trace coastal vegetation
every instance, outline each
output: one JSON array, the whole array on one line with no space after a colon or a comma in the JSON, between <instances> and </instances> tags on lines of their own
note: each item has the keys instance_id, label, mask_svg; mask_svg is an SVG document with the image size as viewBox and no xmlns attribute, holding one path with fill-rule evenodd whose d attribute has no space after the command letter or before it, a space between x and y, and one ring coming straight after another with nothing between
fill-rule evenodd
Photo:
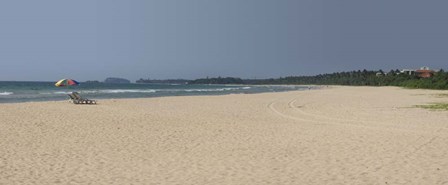
<instances>
[{"instance_id":1,"label":"coastal vegetation","mask_svg":"<svg viewBox=\"0 0 448 185\"><path fill-rule=\"evenodd\" d=\"M180 79L168 79L164 80L154 79L148 79L150 78L146 79L141 78L135 82L138 83L149 83L166 84L185 84L189 82L190 82L190 80Z\"/></svg>"},{"instance_id":2,"label":"coastal vegetation","mask_svg":"<svg viewBox=\"0 0 448 185\"><path fill-rule=\"evenodd\" d=\"M433 76L428 78L418 77L420 76L402 73L398 70L392 70L386 73L381 70L377 71L369 70L356 70L358 71L340 72L325 74L321 74L313 76L294 76L266 79L247 79L243 80L239 78L234 78L230 77L224 78L219 77L217 78L210 78L198 79L190 82L190 84L252 84L257 85L266 84L299 85L336 85L359 86L396 86L408 88L439 89L448 89L448 73L443 70L435 72Z\"/></svg>"},{"instance_id":3,"label":"coastal vegetation","mask_svg":"<svg viewBox=\"0 0 448 185\"><path fill-rule=\"evenodd\" d=\"M210 78L206 77L208 78L197 79L189 82L189 84L244 84L248 83L239 78L228 77L222 78L223 77L214 78Z\"/></svg>"},{"instance_id":4,"label":"coastal vegetation","mask_svg":"<svg viewBox=\"0 0 448 185\"><path fill-rule=\"evenodd\" d=\"M434 104L424 105L418 105L415 107L428 109L435 110L448 110L448 103L432 103Z\"/></svg>"}]
</instances>

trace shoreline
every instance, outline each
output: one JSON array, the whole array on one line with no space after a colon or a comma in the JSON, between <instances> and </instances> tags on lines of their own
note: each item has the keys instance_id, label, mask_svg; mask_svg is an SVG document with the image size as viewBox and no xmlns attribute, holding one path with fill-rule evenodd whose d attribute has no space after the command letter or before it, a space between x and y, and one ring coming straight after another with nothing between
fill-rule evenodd
<instances>
[{"instance_id":1,"label":"shoreline","mask_svg":"<svg viewBox=\"0 0 448 185\"><path fill-rule=\"evenodd\" d=\"M183 94L179 95L173 94L161 94L152 96L140 97L95 97L89 98L92 94L89 95L89 92L87 95L81 94L85 96L85 98L99 100L125 99L130 99L153 98L164 97L187 96L217 96L233 94L249 94L272 93L276 93L271 91L248 92L225 92L221 94L212 94L215 93L219 93L220 91L213 92L213 91L209 94ZM279 92L299 91L306 90L312 90L321 88L325 87L314 86L294 85L219 85L222 87L230 86L230 87L234 86L239 87L246 87L244 86L251 87L299 87L304 88L301 90L280 90L275 92ZM66 101L59 98L57 99L53 98L45 99L41 99L27 100L19 99L11 101L7 101L3 102L1 100L2 97L0 95L0 104L16 103L39 102L51 102ZM69 89L75 91L82 93L84 91L81 89ZM155 89L146 89L149 90L154 90L154 93L159 91ZM189 89L184 89L188 92ZM85 90L88 91L93 91L91 90ZM14 93L8 94L13 95ZM68 100L68 97L65 99ZM60 89L63 90L65 89Z\"/></svg>"},{"instance_id":2,"label":"shoreline","mask_svg":"<svg viewBox=\"0 0 448 185\"><path fill-rule=\"evenodd\" d=\"M397 88L405 90L411 90L434 91L438 91L441 93L447 93L448 91L448 90L428 89L422 89L410 88L395 86L352 86L332 85L249 85L252 86L286 86L284 87L293 86L313 87L315 88L300 90L281 91L277 92L266 92L244 93L238 93L220 94L202 95L204 94L190 95L164 95L160 96L142 97L129 98L125 97L121 98L95 98L95 100L102 100L100 101L107 100L105 101L112 100L123 100L130 99L128 100L137 99L148 99L168 97L184 97L211 96L223 96L227 95L248 94L255 94L276 93L293 92L298 91L298 92L302 91L315 90L323 89L340 88ZM69 101L68 97L66 100L38 100L28 101L6 102L0 102L0 105L5 104L15 104L28 103L51 102L58 102ZM231 86L238 86L236 85L228 85ZM85 97L90 99L88 96ZM246 85L241 85L244 86Z\"/></svg>"},{"instance_id":3,"label":"shoreline","mask_svg":"<svg viewBox=\"0 0 448 185\"><path fill-rule=\"evenodd\" d=\"M247 93L237 93L221 94L201 95L203 94L191 95L181 95L161 96L145 97L129 98L123 97L125 98L96 98L95 100L105 101L126 100L141 100L152 99L161 98L182 97L202 97L200 96L207 97L223 96L234 95L242 95L263 94L270 93L274 94L279 93L293 92L308 91L309 89L305 89L307 90L293 90L289 91L273 92L267 92ZM56 103L69 101L68 97L67 100L44 100L38 101L40 100L35 101L15 102L0 102L0 105L11 104L18 104L35 103L39 103L54 102ZM312 90L319 90L317 89L310 89ZM87 95L86 98L88 98Z\"/></svg>"},{"instance_id":4,"label":"shoreline","mask_svg":"<svg viewBox=\"0 0 448 185\"><path fill-rule=\"evenodd\" d=\"M410 90L419 90L440 91L444 91L448 92L448 90L431 89L427 89L409 88L397 86L355 86L333 85L284 85L280 84L268 85L259 85L237 84L222 84L221 87L231 86L242 87L246 86L251 87L303 87L303 90L282 90L274 92L270 91L252 92L237 92L218 94L192 94L174 95L164 94L151 96L141 97L89 97L92 95L85 95L85 98L100 100L129 99L139 99L164 97L191 96L219 96L233 94L250 94L271 93L284 92L297 91L316 90L320 89L340 87L353 88L361 87L370 88L388 88L386 87L394 88L398 88ZM0 102L0 104L12 104L34 102L52 102L65 101L69 99L61 99L49 98L47 99L21 100L17 99L17 100ZM14 93L5 91L5 93L11 93L7 95L4 95L3 99L7 99L6 96L14 95ZM210 84L211 86L216 85L220 85L218 84ZM83 92L82 88L81 90L77 90L79 92ZM206 86L208 84L201 84ZM2 96L0 94L0 101ZM71 90L75 90L77 89L69 89ZM155 90L153 89L147 89L150 90ZM93 91L91 90L85 90L88 91Z\"/></svg>"}]
</instances>

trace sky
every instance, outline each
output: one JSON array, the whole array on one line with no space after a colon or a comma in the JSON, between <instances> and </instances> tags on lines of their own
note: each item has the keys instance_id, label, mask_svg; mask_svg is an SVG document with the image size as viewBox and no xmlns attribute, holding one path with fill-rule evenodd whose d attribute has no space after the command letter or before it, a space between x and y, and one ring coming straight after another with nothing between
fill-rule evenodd
<instances>
[{"instance_id":1,"label":"sky","mask_svg":"<svg viewBox=\"0 0 448 185\"><path fill-rule=\"evenodd\" d=\"M133 80L141 78L161 79L176 78L192 79L204 77L230 76L245 78L272 78L284 76L306 75L363 69L375 70L380 69L387 70L428 66L434 69L448 69L448 1L438 0L237 0L82 0L72 1L50 0L1 0L0 5L0 81L55 81L62 78L72 78L80 81L91 80L103 80L108 77L121 77Z\"/></svg>"}]
</instances>

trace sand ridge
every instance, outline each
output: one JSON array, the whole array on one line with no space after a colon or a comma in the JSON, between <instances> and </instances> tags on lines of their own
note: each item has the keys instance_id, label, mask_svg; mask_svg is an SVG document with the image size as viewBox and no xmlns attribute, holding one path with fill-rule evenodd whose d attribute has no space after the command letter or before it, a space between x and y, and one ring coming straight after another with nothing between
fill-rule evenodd
<instances>
[{"instance_id":1,"label":"sand ridge","mask_svg":"<svg viewBox=\"0 0 448 185\"><path fill-rule=\"evenodd\" d=\"M416 105L448 100L436 96L444 91L410 90L392 87L331 87L317 90L273 93L213 96L173 97L138 99L103 100L96 106L79 106L61 102L48 102L0 104L0 184L295 184L448 184L448 124L448 113L443 111L433 111L412 107Z\"/></svg>"}]
</instances>

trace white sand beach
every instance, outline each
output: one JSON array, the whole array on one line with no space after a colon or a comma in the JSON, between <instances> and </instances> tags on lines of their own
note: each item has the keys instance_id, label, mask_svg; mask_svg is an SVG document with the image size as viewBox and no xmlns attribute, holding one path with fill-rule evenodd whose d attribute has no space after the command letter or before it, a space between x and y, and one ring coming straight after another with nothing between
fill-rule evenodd
<instances>
[{"instance_id":1,"label":"white sand beach","mask_svg":"<svg viewBox=\"0 0 448 185\"><path fill-rule=\"evenodd\" d=\"M317 90L272 93L213 96L172 97L137 99L100 100L98 105L74 105L65 101L4 104L0 104L0 184L157 184L164 185L179 184L186 185L219 184L225 185L300 184L448 184L448 111L435 111L413 107L433 102L448 102L448 97L435 96L446 91L423 90L411 90L394 87L330 87Z\"/></svg>"}]
</instances>

